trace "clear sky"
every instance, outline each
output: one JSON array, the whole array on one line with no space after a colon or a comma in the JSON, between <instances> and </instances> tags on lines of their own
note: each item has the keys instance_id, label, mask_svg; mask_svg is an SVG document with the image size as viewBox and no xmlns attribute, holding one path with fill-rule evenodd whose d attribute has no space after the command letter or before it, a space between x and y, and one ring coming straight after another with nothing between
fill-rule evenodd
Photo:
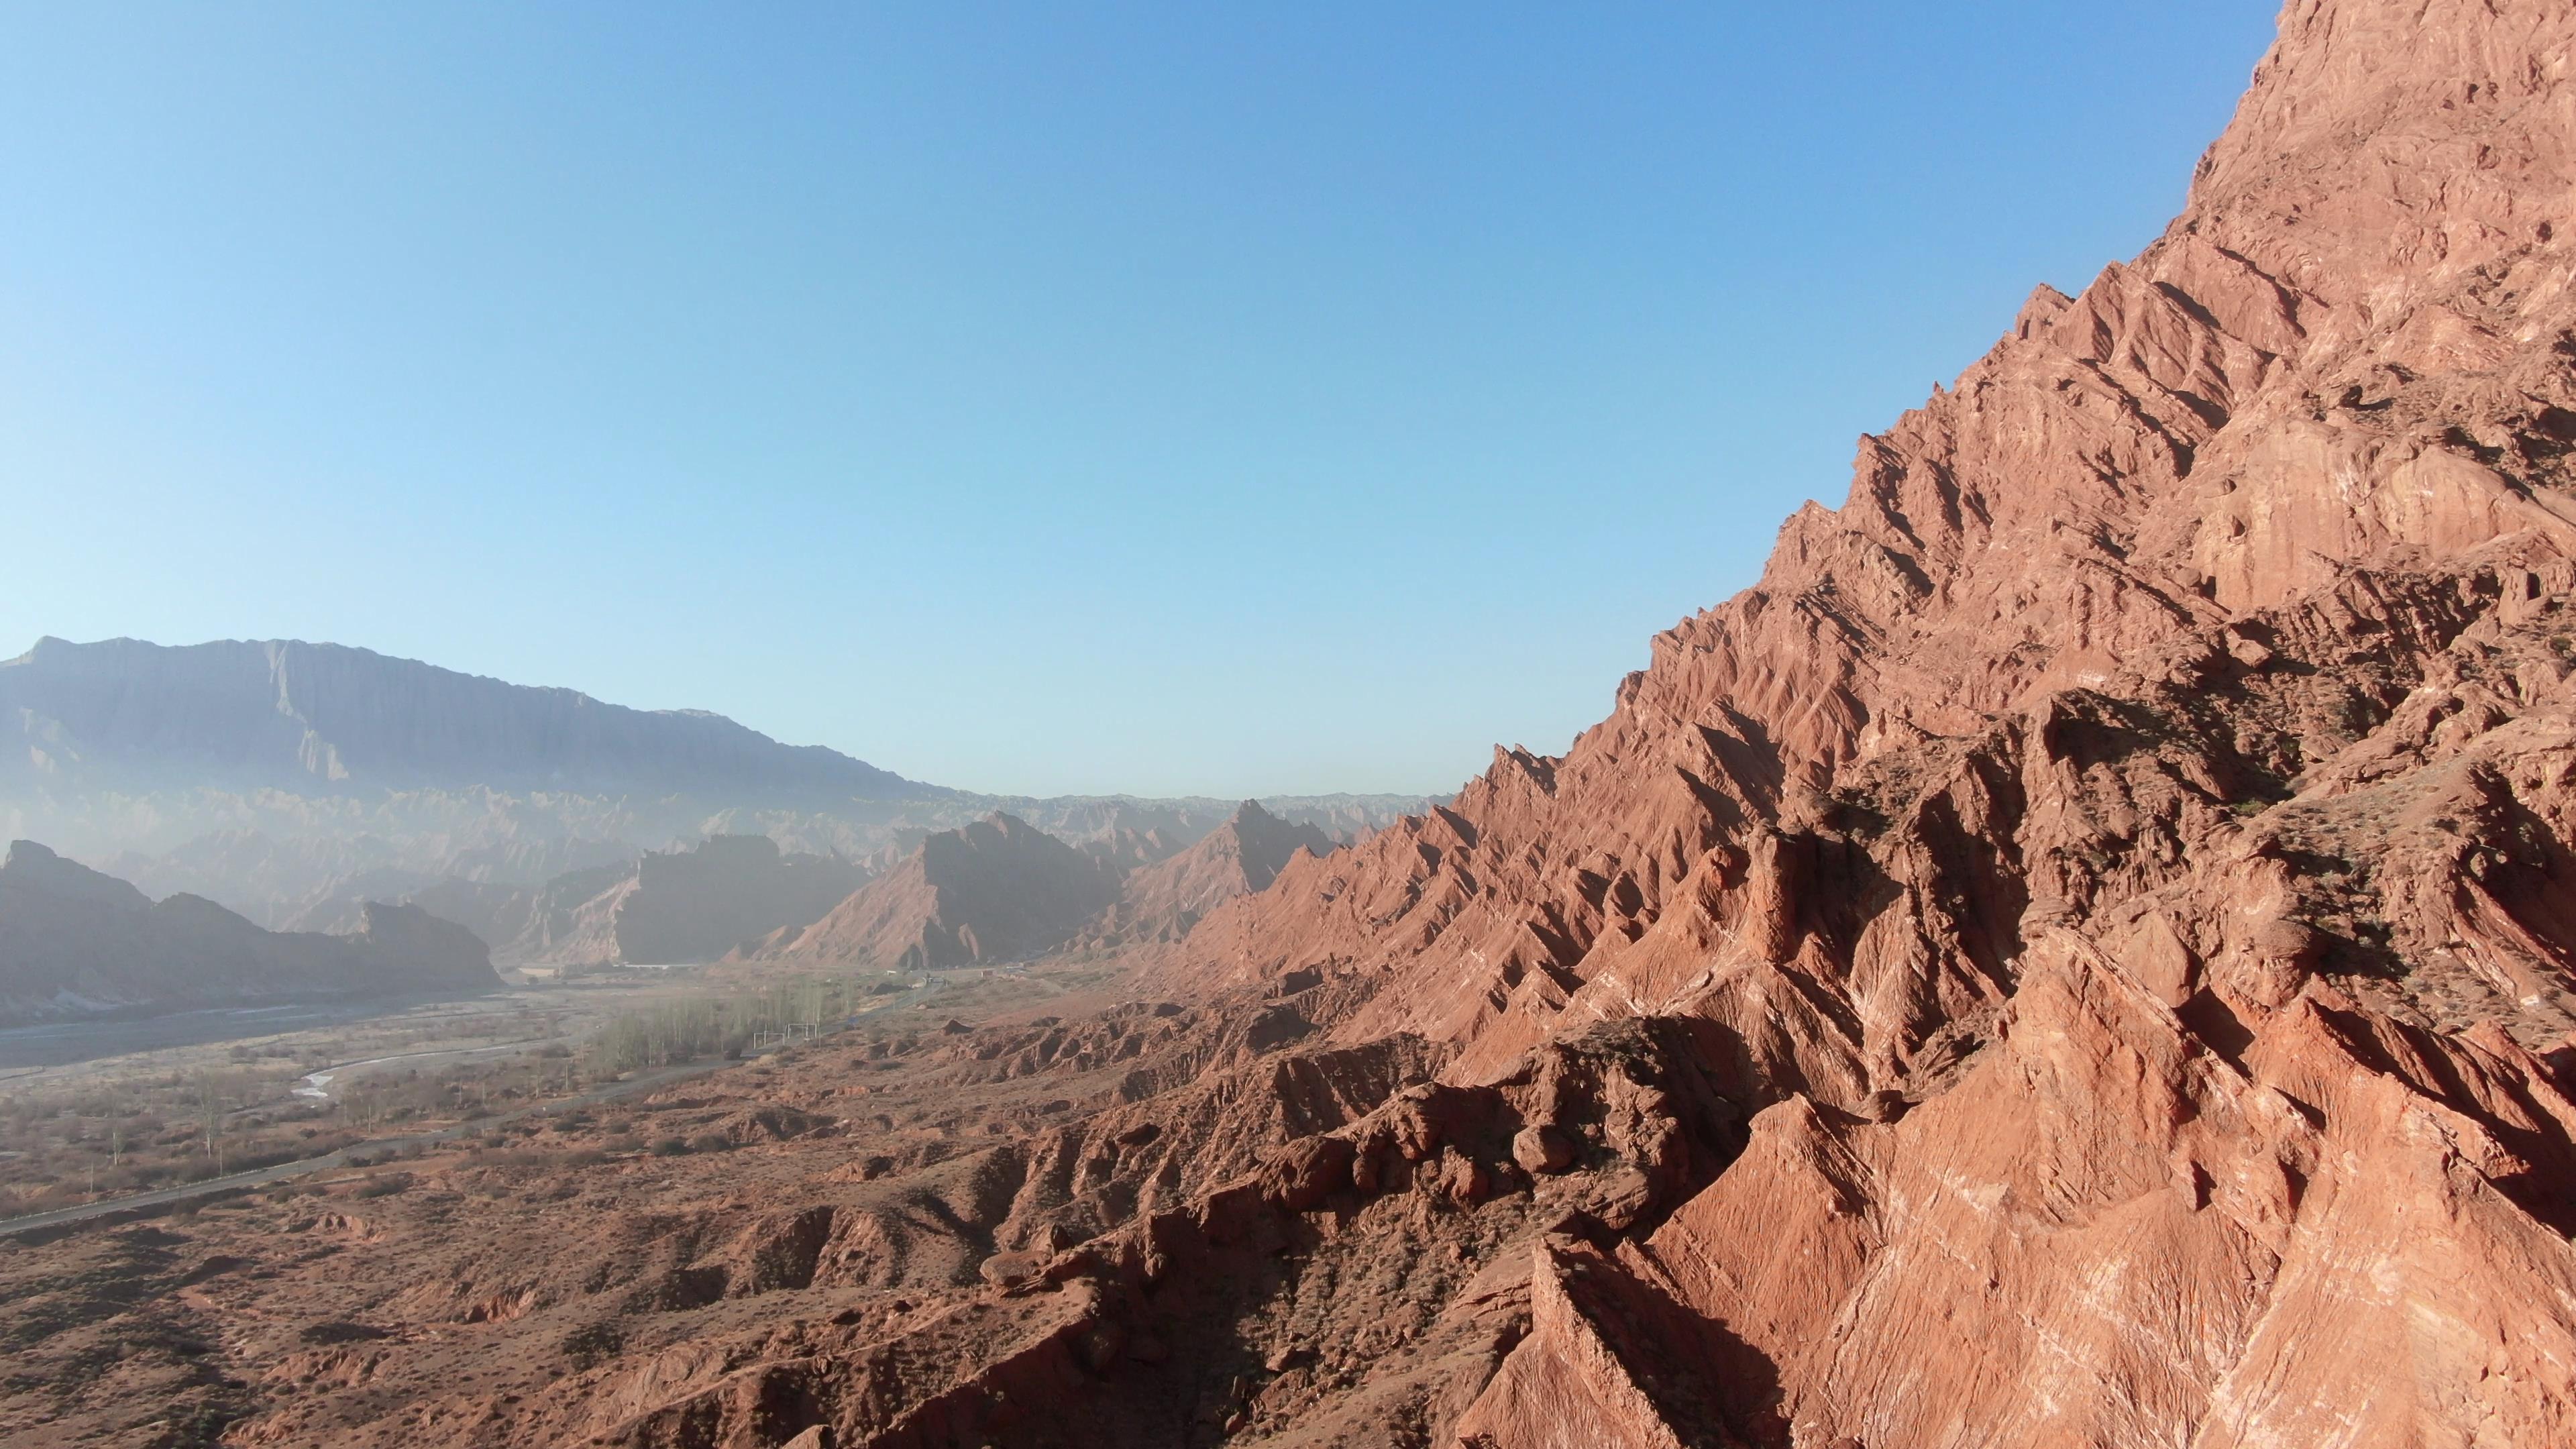
<instances>
[{"instance_id":1,"label":"clear sky","mask_svg":"<svg viewBox=\"0 0 2576 1449\"><path fill-rule=\"evenodd\" d=\"M712 708L791 742L827 744L920 779L1001 792L1451 790L1505 741L1554 752L1601 715L1653 632L1751 582L1783 516L1809 497L1842 502L1853 446L1988 348L2037 281L2072 289L2153 239L2270 38L2272 9L2254 0L1773 4L190 4L9 6L0 38L0 656L43 636L326 639L641 706Z\"/></svg>"}]
</instances>

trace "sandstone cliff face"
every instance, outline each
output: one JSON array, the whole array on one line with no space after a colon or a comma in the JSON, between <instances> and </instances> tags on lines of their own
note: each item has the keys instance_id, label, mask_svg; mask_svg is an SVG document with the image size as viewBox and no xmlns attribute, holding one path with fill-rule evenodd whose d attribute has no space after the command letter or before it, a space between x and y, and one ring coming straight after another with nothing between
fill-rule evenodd
<instances>
[{"instance_id":1,"label":"sandstone cliff face","mask_svg":"<svg viewBox=\"0 0 2576 1449\"><path fill-rule=\"evenodd\" d=\"M1063 944L1117 897L1117 867L1084 853L1010 815L998 813L965 827L929 836L903 865L862 887L809 926L781 931L742 950L740 957L891 970L910 970L1023 959Z\"/></svg>"},{"instance_id":2,"label":"sandstone cliff face","mask_svg":"<svg viewBox=\"0 0 2576 1449\"><path fill-rule=\"evenodd\" d=\"M764 836L713 836L690 850L647 853L633 868L614 874L587 871L552 883L494 911L496 929L506 916L520 923L518 931L494 943L502 958L515 964L620 962L662 964L714 961L747 942L810 924L848 896L868 877L863 866L838 857L785 852Z\"/></svg>"},{"instance_id":3,"label":"sandstone cliff face","mask_svg":"<svg viewBox=\"0 0 2576 1449\"><path fill-rule=\"evenodd\" d=\"M1478 1443L1552 1443L1541 1385L1568 1385L1628 1443L1684 1442L1704 1409L1755 1441L1933 1444L2576 1443L2571 1061L2576 1022L2570 586L2576 586L2576 257L2567 239L2576 166L2576 12L2562 5L2295 0L2235 124L2203 161L2188 210L2149 251L2070 298L2042 289L1991 355L1862 451L1849 503L1792 517L1760 585L1664 635L1607 720L1558 759L1508 751L1454 803L1219 912L1163 960L1158 980L1262 980L1296 968L1371 977L1374 996L1334 1029L1346 1041L1405 1031L1456 1047L1453 1082L1507 1080L1530 1048L1592 1022L1642 1013L1707 1024L1738 1100L1762 1109L1745 1155L1660 1227L1586 1273L1721 1345L1707 1405L1668 1391L1562 1292L1464 1425Z\"/></svg>"},{"instance_id":4,"label":"sandstone cliff face","mask_svg":"<svg viewBox=\"0 0 2576 1449\"><path fill-rule=\"evenodd\" d=\"M470 932L413 907L369 905L357 933L342 936L267 932L202 898L177 894L156 904L131 885L70 862L32 842L18 841L0 865L0 1023L161 1012L266 1002L480 989L497 985L485 948Z\"/></svg>"},{"instance_id":5,"label":"sandstone cliff face","mask_svg":"<svg viewBox=\"0 0 2576 1449\"><path fill-rule=\"evenodd\" d=\"M1336 848L1332 839L1312 823L1291 823L1269 813L1256 801L1245 801L1227 823L1183 850L1159 856L1142 856L1122 879L1119 902L1084 934L1095 948L1180 940L1211 910L1231 900L1264 891L1298 853L1321 858Z\"/></svg>"},{"instance_id":6,"label":"sandstone cliff face","mask_svg":"<svg viewBox=\"0 0 2576 1449\"><path fill-rule=\"evenodd\" d=\"M2041 290L1990 355L1862 450L1849 502L1792 517L1759 585L1665 634L1606 719L1559 758L1506 750L1454 803L1326 856L1293 855L1271 885L1138 952L1135 1001L1095 1014L844 1045L707 1090L774 1094L840 1132L647 1179L620 1163L580 1188L655 1194L599 1242L530 1235L504 1271L435 1196L409 1207L427 1265L401 1296L324 1282L356 1315L508 1293L530 1325L376 1349L358 1366L281 1355L271 1383L373 1375L364 1394L275 1392L236 1433L256 1443L396 1443L430 1423L460 1443L662 1446L1206 1444L1851 1449L2576 1445L2576 243L2576 7L2533 0L2293 0L2244 105L2164 237L2072 298ZM922 853L903 889L835 929L925 953L944 911ZM452 1366L513 1371L602 1322L636 1334L622 1356L521 1371L508 1392L454 1388ZM549 1179L520 1189L530 1212L595 1213ZM447 1189L486 1192L496 1168L458 1164Z\"/></svg>"}]
</instances>

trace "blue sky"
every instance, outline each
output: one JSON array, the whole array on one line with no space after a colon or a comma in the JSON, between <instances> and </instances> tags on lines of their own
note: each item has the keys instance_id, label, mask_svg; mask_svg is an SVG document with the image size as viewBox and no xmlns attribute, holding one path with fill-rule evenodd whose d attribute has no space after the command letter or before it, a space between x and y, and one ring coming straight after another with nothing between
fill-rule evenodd
<instances>
[{"instance_id":1,"label":"blue sky","mask_svg":"<svg viewBox=\"0 0 2576 1449\"><path fill-rule=\"evenodd\" d=\"M701 707L935 782L1006 792L1450 790L1504 741L1553 752L1602 714L1651 633L1751 582L1783 516L1805 499L1843 500L1853 446L1991 346L2035 282L2073 289L2160 231L2270 37L2272 11L2249 0L1803 5L149 5L12 7L0 29L0 654L39 637L322 638L646 707Z\"/></svg>"}]
</instances>

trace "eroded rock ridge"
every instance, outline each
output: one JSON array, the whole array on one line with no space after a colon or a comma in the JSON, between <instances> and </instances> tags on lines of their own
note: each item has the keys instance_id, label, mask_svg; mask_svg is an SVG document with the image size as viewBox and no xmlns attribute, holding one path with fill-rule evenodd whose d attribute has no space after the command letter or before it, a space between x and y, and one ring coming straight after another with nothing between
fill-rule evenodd
<instances>
[{"instance_id":1,"label":"eroded rock ridge","mask_svg":"<svg viewBox=\"0 0 2576 1449\"><path fill-rule=\"evenodd\" d=\"M411 1274L311 1291L383 1339L297 1347L265 1312L283 1280L217 1279L244 1322L241 1442L845 1446L1207 1444L1850 1449L2576 1444L2576 416L2576 9L2552 0L2293 0L2233 124L2199 164L2187 210L2150 248L2072 296L2040 289L1987 358L1862 448L1846 506L1796 514L1758 585L1662 635L1605 720L1558 757L1508 749L1451 804L1329 853L1291 852L1266 888L1212 905L1185 934L1134 945L1131 999L1108 1009L882 1034L656 1101L676 1130L725 1130L748 1142L715 1165L624 1160L554 1178L491 1160L423 1170L429 1191L285 1225L339 1243L416 1244ZM822 930L928 943L941 914L925 877ZM521 1207L526 1227L461 1227L449 1204L476 1193ZM83 1251L172 1257L138 1236Z\"/></svg>"}]
</instances>

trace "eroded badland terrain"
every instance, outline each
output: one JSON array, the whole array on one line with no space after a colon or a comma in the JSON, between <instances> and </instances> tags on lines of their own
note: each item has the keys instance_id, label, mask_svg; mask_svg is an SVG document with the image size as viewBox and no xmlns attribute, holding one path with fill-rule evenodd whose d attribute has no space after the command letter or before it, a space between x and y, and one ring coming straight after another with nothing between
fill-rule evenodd
<instances>
[{"instance_id":1,"label":"eroded badland terrain","mask_svg":"<svg viewBox=\"0 0 2576 1449\"><path fill-rule=\"evenodd\" d=\"M1545 1446L2566 1446L2576 1433L2576 248L2576 10L2558 0L2291 0L2279 40L2166 234L2071 298L2042 288L1987 358L1862 448L1848 503L1793 516L1757 586L1663 635L1608 717L1558 758L1507 750L1449 806L1285 868L1189 926L1098 947L1119 973L1087 995L988 999L974 1020L902 1012L731 1070L379 1168L0 1248L7 1347L0 1439L38 1444L814 1446L1402 1445Z\"/></svg>"}]
</instances>

